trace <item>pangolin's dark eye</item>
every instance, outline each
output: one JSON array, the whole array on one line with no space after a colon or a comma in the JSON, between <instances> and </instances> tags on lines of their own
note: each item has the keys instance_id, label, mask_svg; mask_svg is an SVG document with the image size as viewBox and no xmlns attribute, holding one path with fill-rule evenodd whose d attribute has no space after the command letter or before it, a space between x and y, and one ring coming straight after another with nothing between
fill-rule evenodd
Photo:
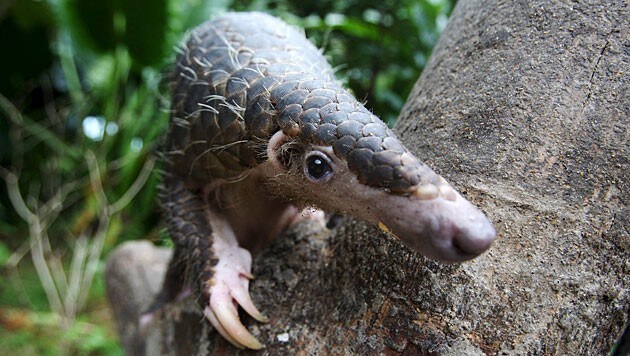
<instances>
[{"instance_id":1,"label":"pangolin's dark eye","mask_svg":"<svg viewBox=\"0 0 630 356\"><path fill-rule=\"evenodd\" d=\"M329 158L325 154L316 151L308 154L305 160L304 171L305 174L308 179L315 182L324 182L328 180L332 177L333 173L333 168Z\"/></svg>"}]
</instances>

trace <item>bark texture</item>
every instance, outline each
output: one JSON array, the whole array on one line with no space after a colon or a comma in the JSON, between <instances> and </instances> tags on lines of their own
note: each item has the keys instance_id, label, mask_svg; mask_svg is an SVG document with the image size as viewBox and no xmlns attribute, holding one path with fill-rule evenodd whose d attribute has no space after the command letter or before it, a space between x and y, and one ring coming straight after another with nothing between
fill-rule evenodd
<instances>
[{"instance_id":1,"label":"bark texture","mask_svg":"<svg viewBox=\"0 0 630 356\"><path fill-rule=\"evenodd\" d=\"M322 231L305 222L277 239L254 260L251 293L258 308L271 318L267 325L243 317L250 330L267 347L261 352L271 354L315 353L402 354L606 354L627 325L629 309L630 249L628 195L629 90L630 27L626 1L474 1L460 0L439 43L400 116L397 132L407 146L489 215L501 236L490 251L476 260L459 265L443 265L413 253L391 237L365 224L348 219L335 231ZM207 355L235 351L203 319L195 301L187 298L160 311L143 334L132 324L143 306L149 305L162 276L146 270L146 260L167 262L166 252L145 245L138 254L138 242L123 247L110 258L107 275L108 293L120 327L122 339L129 353Z\"/></svg>"}]
</instances>

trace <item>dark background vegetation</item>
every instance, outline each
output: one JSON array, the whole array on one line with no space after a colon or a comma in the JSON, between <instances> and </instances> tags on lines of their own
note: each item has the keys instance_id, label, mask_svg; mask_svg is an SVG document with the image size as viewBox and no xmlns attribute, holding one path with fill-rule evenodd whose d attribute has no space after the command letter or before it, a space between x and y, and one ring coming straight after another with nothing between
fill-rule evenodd
<instances>
[{"instance_id":1,"label":"dark background vegetation","mask_svg":"<svg viewBox=\"0 0 630 356\"><path fill-rule=\"evenodd\" d=\"M104 297L102 274L107 253L124 240L149 239L160 244L169 243L161 228L155 202L159 164L155 155L168 121L167 74L175 53L174 49L189 29L220 12L254 10L269 12L305 29L307 35L328 55L340 79L381 118L392 124L424 65L454 5L454 0L367 0L238 1L169 0L0 0L0 235L0 354L121 354Z\"/></svg>"}]
</instances>

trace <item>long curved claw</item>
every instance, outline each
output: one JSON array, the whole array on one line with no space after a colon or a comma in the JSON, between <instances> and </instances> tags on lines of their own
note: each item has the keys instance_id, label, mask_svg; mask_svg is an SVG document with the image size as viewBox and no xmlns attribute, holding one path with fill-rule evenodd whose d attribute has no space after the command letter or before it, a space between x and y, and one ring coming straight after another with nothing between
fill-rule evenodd
<instances>
[{"instance_id":1,"label":"long curved claw","mask_svg":"<svg viewBox=\"0 0 630 356\"><path fill-rule=\"evenodd\" d=\"M220 326L221 327L216 329L224 336L229 335L226 339L236 346L245 347L252 349L258 350L264 347L243 325L240 321L236 310L233 306L226 303L221 302L216 305L211 305L211 309L214 315L213 315Z\"/></svg>"},{"instance_id":2,"label":"long curved claw","mask_svg":"<svg viewBox=\"0 0 630 356\"><path fill-rule=\"evenodd\" d=\"M254 278L251 272L251 255L245 250L236 245L224 246L218 246L222 248L216 249L219 260L215 268L212 280L205 284L210 286L207 292L210 296L208 305L204 309L204 315L221 335L234 346L238 348L248 348L258 350L264 347L245 327L241 322L238 315L238 309L239 305L250 315L258 321L266 322L267 318L255 307L248 290L250 279Z\"/></svg>"},{"instance_id":3,"label":"long curved claw","mask_svg":"<svg viewBox=\"0 0 630 356\"><path fill-rule=\"evenodd\" d=\"M254 304L248 291L244 288L238 288L231 291L231 295L244 310L252 317L258 321L263 322L268 322L268 318L261 313Z\"/></svg>"},{"instance_id":4,"label":"long curved claw","mask_svg":"<svg viewBox=\"0 0 630 356\"><path fill-rule=\"evenodd\" d=\"M219 333L221 335L229 342L234 346L240 349L244 349L246 347L241 344L234 339L232 337L223 327L210 307L206 306L204 309L204 316L209 320L212 325Z\"/></svg>"}]
</instances>

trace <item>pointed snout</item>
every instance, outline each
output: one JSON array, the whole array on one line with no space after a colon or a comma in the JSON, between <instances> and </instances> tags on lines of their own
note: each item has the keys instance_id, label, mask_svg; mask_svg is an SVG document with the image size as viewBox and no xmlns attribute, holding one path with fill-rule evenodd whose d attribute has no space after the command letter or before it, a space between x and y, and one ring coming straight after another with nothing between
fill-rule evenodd
<instances>
[{"instance_id":1,"label":"pointed snout","mask_svg":"<svg viewBox=\"0 0 630 356\"><path fill-rule=\"evenodd\" d=\"M438 222L429 230L427 238L435 248L435 258L444 262L455 262L468 260L476 257L489 249L496 238L496 233L494 228L487 218L475 207L466 200L461 199L461 202L444 202L444 205L453 205L457 204L470 205L464 207L452 206L447 208L449 210L437 212L435 218ZM454 210L451 216L450 209Z\"/></svg>"},{"instance_id":2,"label":"pointed snout","mask_svg":"<svg viewBox=\"0 0 630 356\"><path fill-rule=\"evenodd\" d=\"M477 225L481 225L474 229L458 230L457 228L452 237L445 237L452 240L453 247L458 250L463 255L470 255L472 258L484 252L490 248L496 237L496 233L489 221L487 224L483 223Z\"/></svg>"},{"instance_id":3,"label":"pointed snout","mask_svg":"<svg viewBox=\"0 0 630 356\"><path fill-rule=\"evenodd\" d=\"M407 198L407 204L401 207L396 216L389 224L382 222L409 247L422 253L428 257L447 263L466 261L476 257L490 248L496 237L496 231L485 215L478 209L454 190L450 190L448 193L431 199L424 199L412 196Z\"/></svg>"}]
</instances>

